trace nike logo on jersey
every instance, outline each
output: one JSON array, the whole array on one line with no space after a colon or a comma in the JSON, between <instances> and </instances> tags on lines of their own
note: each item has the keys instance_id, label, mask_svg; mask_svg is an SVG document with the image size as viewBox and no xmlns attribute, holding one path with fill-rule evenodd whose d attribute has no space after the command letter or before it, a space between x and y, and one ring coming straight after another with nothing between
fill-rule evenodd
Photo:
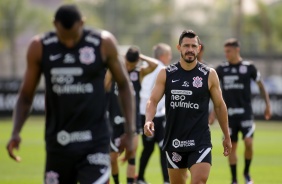
<instances>
[{"instance_id":1,"label":"nike logo on jersey","mask_svg":"<svg viewBox=\"0 0 282 184\"><path fill-rule=\"evenodd\" d=\"M201 153L205 150L203 149L198 152Z\"/></svg>"},{"instance_id":2,"label":"nike logo on jersey","mask_svg":"<svg viewBox=\"0 0 282 184\"><path fill-rule=\"evenodd\" d=\"M177 82L181 79L177 79L179 80L172 80L172 83Z\"/></svg>"},{"instance_id":3,"label":"nike logo on jersey","mask_svg":"<svg viewBox=\"0 0 282 184\"><path fill-rule=\"evenodd\" d=\"M62 55L61 54L57 54L55 55L50 55L49 57L50 61L54 61L60 58L61 58Z\"/></svg>"}]
</instances>

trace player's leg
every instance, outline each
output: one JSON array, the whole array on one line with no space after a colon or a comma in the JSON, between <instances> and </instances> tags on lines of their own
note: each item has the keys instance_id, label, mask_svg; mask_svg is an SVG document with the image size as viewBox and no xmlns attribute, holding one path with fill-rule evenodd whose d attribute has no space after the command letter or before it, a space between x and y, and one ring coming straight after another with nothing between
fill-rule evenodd
<instances>
[{"instance_id":1,"label":"player's leg","mask_svg":"<svg viewBox=\"0 0 282 184\"><path fill-rule=\"evenodd\" d=\"M244 142L245 147L244 156L245 160L244 173L243 173L247 184L251 184L253 183L251 178L250 175L250 167L253 156L253 137L255 129L255 125L253 121L254 120L244 120L246 121L242 121L241 126L242 124L242 130Z\"/></svg>"},{"instance_id":2,"label":"player's leg","mask_svg":"<svg viewBox=\"0 0 282 184\"><path fill-rule=\"evenodd\" d=\"M111 163L111 172L114 182L114 184L119 184L119 172L118 159L119 153L117 152L112 152L110 153Z\"/></svg>"},{"instance_id":3,"label":"player's leg","mask_svg":"<svg viewBox=\"0 0 282 184\"><path fill-rule=\"evenodd\" d=\"M163 140L164 142L165 126L165 118L164 116L162 117L154 118L157 119L153 122L155 122L155 138L158 144L160 153L160 159L161 167L163 178L164 183L169 183L169 177L167 169L167 164L165 151L162 150Z\"/></svg>"},{"instance_id":4,"label":"player's leg","mask_svg":"<svg viewBox=\"0 0 282 184\"><path fill-rule=\"evenodd\" d=\"M207 181L209 176L212 158L211 153L211 147L203 147L189 154L188 161L188 167L190 171L191 175L191 184L205 184Z\"/></svg>"},{"instance_id":5,"label":"player's leg","mask_svg":"<svg viewBox=\"0 0 282 184\"><path fill-rule=\"evenodd\" d=\"M134 158L128 160L127 173L127 184L133 184L135 179L135 175L136 167L135 161L136 153L138 145L139 136L137 133L134 137L133 143L134 149Z\"/></svg>"},{"instance_id":6,"label":"player's leg","mask_svg":"<svg viewBox=\"0 0 282 184\"><path fill-rule=\"evenodd\" d=\"M75 165L76 159L69 154L57 153L52 152L52 153L47 152L46 154L46 158L45 173L44 182L45 184L62 183L76 184L77 182L77 173L75 167Z\"/></svg>"},{"instance_id":7,"label":"player's leg","mask_svg":"<svg viewBox=\"0 0 282 184\"><path fill-rule=\"evenodd\" d=\"M229 120L229 126L230 136L232 144L232 151L228 157L229 164L232 178L232 184L237 184L237 150L238 138L239 124L241 123L235 120Z\"/></svg>"},{"instance_id":8,"label":"player's leg","mask_svg":"<svg viewBox=\"0 0 282 184\"><path fill-rule=\"evenodd\" d=\"M211 165L208 163L204 163L204 162L202 163L195 164L190 168L191 176L191 184L206 184L209 176L210 170Z\"/></svg>"},{"instance_id":9,"label":"player's leg","mask_svg":"<svg viewBox=\"0 0 282 184\"><path fill-rule=\"evenodd\" d=\"M110 144L110 149L111 167L111 171L112 177L114 181L114 184L119 184L119 174L118 159L119 155L120 139L121 135L124 133L124 129L123 124L121 125L113 126L113 132Z\"/></svg>"},{"instance_id":10,"label":"player's leg","mask_svg":"<svg viewBox=\"0 0 282 184\"><path fill-rule=\"evenodd\" d=\"M154 135L153 137L147 137L146 135L142 134L142 138L143 148L140 158L139 163L139 169L138 173L137 184L143 182L143 183L145 182L145 178L144 177L146 168L150 157L154 150L155 139ZM141 117L142 127L144 126L145 121L145 117L143 114ZM166 167L165 169L167 169Z\"/></svg>"},{"instance_id":11,"label":"player's leg","mask_svg":"<svg viewBox=\"0 0 282 184\"><path fill-rule=\"evenodd\" d=\"M170 182L170 184L185 184L187 179L188 179L188 175L187 171L188 165L188 153L172 152L166 151L165 154L166 154L168 171Z\"/></svg>"},{"instance_id":12,"label":"player's leg","mask_svg":"<svg viewBox=\"0 0 282 184\"><path fill-rule=\"evenodd\" d=\"M174 169L170 168L168 170L170 180L170 184L185 184L188 177L187 172L187 168L178 169Z\"/></svg>"}]
</instances>

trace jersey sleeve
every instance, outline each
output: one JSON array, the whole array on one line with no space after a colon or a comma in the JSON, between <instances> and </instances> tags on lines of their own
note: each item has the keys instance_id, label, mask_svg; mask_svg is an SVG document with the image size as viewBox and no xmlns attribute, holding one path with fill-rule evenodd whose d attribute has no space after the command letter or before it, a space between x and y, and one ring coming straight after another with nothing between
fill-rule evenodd
<instances>
[{"instance_id":1,"label":"jersey sleeve","mask_svg":"<svg viewBox=\"0 0 282 184\"><path fill-rule=\"evenodd\" d=\"M250 75L253 80L257 82L261 80L261 75L259 71L257 69L252 63L250 66Z\"/></svg>"}]
</instances>

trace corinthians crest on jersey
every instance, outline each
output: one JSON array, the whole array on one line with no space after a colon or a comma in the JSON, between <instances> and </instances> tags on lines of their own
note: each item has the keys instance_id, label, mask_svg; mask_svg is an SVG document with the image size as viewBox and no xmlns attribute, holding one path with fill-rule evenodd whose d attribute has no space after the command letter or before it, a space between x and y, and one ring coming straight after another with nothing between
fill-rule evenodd
<instances>
[{"instance_id":1,"label":"corinthians crest on jersey","mask_svg":"<svg viewBox=\"0 0 282 184\"><path fill-rule=\"evenodd\" d=\"M95 52L94 48L86 46L84 47L79 49L79 58L81 63L84 64L88 65L95 62L96 57L94 52Z\"/></svg>"}]
</instances>

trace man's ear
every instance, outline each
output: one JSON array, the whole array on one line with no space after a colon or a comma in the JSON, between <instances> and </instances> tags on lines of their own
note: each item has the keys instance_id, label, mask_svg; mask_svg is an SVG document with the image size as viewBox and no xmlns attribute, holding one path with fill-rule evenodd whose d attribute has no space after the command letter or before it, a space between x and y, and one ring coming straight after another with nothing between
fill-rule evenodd
<instances>
[{"instance_id":1,"label":"man's ear","mask_svg":"<svg viewBox=\"0 0 282 184\"><path fill-rule=\"evenodd\" d=\"M181 47L178 43L176 47L180 52L180 47Z\"/></svg>"}]
</instances>

